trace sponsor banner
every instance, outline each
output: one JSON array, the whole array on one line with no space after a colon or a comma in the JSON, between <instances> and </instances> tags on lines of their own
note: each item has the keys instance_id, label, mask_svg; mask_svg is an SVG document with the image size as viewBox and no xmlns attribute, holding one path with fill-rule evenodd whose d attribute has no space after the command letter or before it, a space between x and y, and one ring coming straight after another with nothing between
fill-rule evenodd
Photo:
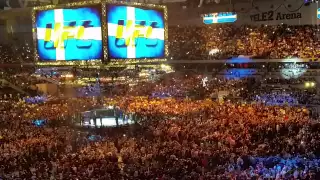
<instances>
[{"instance_id":1,"label":"sponsor banner","mask_svg":"<svg viewBox=\"0 0 320 180\"><path fill-rule=\"evenodd\" d=\"M277 20L275 21L283 20L300 19L302 18L302 14L300 12L294 13L287 13L271 11L267 11L269 12L264 12L251 15L250 16L251 21L272 21Z\"/></svg>"},{"instance_id":2,"label":"sponsor banner","mask_svg":"<svg viewBox=\"0 0 320 180\"><path fill-rule=\"evenodd\" d=\"M313 3L308 6L303 5L303 2L298 2L286 3L282 4L279 1L279 4L275 4L271 3L262 2L256 4L256 8L243 7L244 11L240 12L236 23L243 24L251 24L262 25L260 24L269 25L277 25L283 23L283 24L292 25L318 24L318 12L317 10L318 8L316 3Z\"/></svg>"},{"instance_id":3,"label":"sponsor banner","mask_svg":"<svg viewBox=\"0 0 320 180\"><path fill-rule=\"evenodd\" d=\"M63 60L67 61L74 60L93 60L102 59L103 55L102 46L101 17L101 5L94 5L96 6L81 7L58 9L54 9L39 11L36 12L36 38L38 55L40 60L45 61L50 61Z\"/></svg>"},{"instance_id":4,"label":"sponsor banner","mask_svg":"<svg viewBox=\"0 0 320 180\"><path fill-rule=\"evenodd\" d=\"M161 59L165 58L165 26L164 9L153 9L146 7L140 7L121 5L117 5L107 4L107 40L109 56L110 59Z\"/></svg>"}]
</instances>

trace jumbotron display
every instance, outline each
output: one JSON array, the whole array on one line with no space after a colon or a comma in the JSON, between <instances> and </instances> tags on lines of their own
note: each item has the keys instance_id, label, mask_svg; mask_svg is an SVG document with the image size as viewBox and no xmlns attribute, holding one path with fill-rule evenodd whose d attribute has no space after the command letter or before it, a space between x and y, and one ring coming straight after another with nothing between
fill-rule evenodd
<instances>
[{"instance_id":1,"label":"jumbotron display","mask_svg":"<svg viewBox=\"0 0 320 180\"><path fill-rule=\"evenodd\" d=\"M237 21L237 14L233 12L217 12L219 13L214 13L204 14L202 15L203 19L203 23L206 24L211 24L228 23L233 23Z\"/></svg>"},{"instance_id":2,"label":"jumbotron display","mask_svg":"<svg viewBox=\"0 0 320 180\"><path fill-rule=\"evenodd\" d=\"M144 59L142 58L151 59L161 59L165 58L165 24L164 9L152 9L145 7L137 7L133 6L121 5L107 4L107 33L108 55L110 59Z\"/></svg>"},{"instance_id":3,"label":"jumbotron display","mask_svg":"<svg viewBox=\"0 0 320 180\"><path fill-rule=\"evenodd\" d=\"M98 60L103 58L103 52L102 48L103 46L101 26L101 5L95 5L93 6L68 8L37 11L35 15L37 36L36 37L37 49L40 62L41 61L57 61L94 60Z\"/></svg>"}]
</instances>

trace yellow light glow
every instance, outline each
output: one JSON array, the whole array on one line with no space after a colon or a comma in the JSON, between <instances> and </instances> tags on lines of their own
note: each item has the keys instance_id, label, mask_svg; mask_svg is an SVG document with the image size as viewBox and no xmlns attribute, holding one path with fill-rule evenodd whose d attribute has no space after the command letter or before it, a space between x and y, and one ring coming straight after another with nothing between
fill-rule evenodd
<instances>
[{"instance_id":1,"label":"yellow light glow","mask_svg":"<svg viewBox=\"0 0 320 180\"><path fill-rule=\"evenodd\" d=\"M314 87L316 85L314 84L316 83L312 82L310 83L311 87Z\"/></svg>"},{"instance_id":2,"label":"yellow light glow","mask_svg":"<svg viewBox=\"0 0 320 180\"><path fill-rule=\"evenodd\" d=\"M306 82L305 85L306 88L310 87L310 83L308 82Z\"/></svg>"}]
</instances>

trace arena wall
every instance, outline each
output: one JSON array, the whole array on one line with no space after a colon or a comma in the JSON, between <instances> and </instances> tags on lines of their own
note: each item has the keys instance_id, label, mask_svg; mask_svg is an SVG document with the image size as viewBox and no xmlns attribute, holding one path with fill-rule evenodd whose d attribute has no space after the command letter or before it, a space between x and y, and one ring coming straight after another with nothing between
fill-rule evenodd
<instances>
[{"instance_id":1,"label":"arena wall","mask_svg":"<svg viewBox=\"0 0 320 180\"><path fill-rule=\"evenodd\" d=\"M303 1L293 0L282 0L274 1L270 0L272 1L249 3L251 2L244 3L240 3L224 5L217 5L205 6L201 8L195 7L196 8L189 7L185 9L178 5L169 5L169 24L174 25L203 25L203 21L200 14L219 12L237 12L238 16L238 21L237 19L236 24L241 25L245 24L258 25L277 25L282 23L290 25L301 25L310 24L315 25L319 23L320 21L317 17L317 11L319 7L317 3L313 3L308 6L304 5Z\"/></svg>"},{"instance_id":2,"label":"arena wall","mask_svg":"<svg viewBox=\"0 0 320 180\"><path fill-rule=\"evenodd\" d=\"M15 9L0 11L0 21L3 23L0 23L0 43L3 44L12 43L12 41L16 41L25 42L25 41L32 42L32 27L31 12L31 8L25 8L23 9Z\"/></svg>"}]
</instances>

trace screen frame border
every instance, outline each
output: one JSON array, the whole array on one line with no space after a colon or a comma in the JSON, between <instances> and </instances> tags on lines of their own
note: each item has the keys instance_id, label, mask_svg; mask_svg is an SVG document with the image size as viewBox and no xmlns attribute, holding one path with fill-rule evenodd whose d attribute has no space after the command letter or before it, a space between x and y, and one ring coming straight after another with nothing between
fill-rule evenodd
<instances>
[{"instance_id":1,"label":"screen frame border","mask_svg":"<svg viewBox=\"0 0 320 180\"><path fill-rule=\"evenodd\" d=\"M102 52L102 57L101 59L79 60L44 60L40 59L37 46L38 45L37 40L37 32L36 19L36 15L38 11L43 11L56 9L73 8L77 8L95 6L99 6L98 9L100 10L101 24L102 44L103 42L103 35L104 37L102 24L103 22L103 9L102 5L100 1L85 1L83 2L79 2L64 4L41 6L33 7L31 12L32 22L32 33L34 49L34 55L35 63L42 66L45 65L58 65L56 66L65 65L69 65L73 66L75 65L84 66L88 66L88 65L92 66L96 65L101 64L107 59L107 55L103 52L105 52L105 47L103 43Z\"/></svg>"},{"instance_id":2,"label":"screen frame border","mask_svg":"<svg viewBox=\"0 0 320 180\"><path fill-rule=\"evenodd\" d=\"M164 38L165 44L164 51L164 58L113 58L109 58L110 63L117 65L122 64L126 64L143 63L162 62L166 62L168 57L169 57L168 42L168 11L166 5L149 4L134 2L124 2L120 1L116 2L109 0L105 0L105 13L104 18L105 16L105 21L102 22L107 26L103 28L105 36L104 39L106 46L108 41L107 15L106 11L107 11L107 5L122 5L135 7L139 7L149 9L159 10L163 12L164 24ZM108 47L106 49L108 52Z\"/></svg>"},{"instance_id":3,"label":"screen frame border","mask_svg":"<svg viewBox=\"0 0 320 180\"><path fill-rule=\"evenodd\" d=\"M151 4L135 2L128 2L108 0L95 0L91 1L87 1L77 2L65 4L49 5L43 6L33 7L31 12L32 22L32 33L34 49L34 61L36 65L43 66L51 65L58 66L63 66L67 65L72 66L100 66L104 64L108 63L109 66L123 66L127 64L145 63L162 62L166 62L169 56L168 37L168 11L167 6L163 5L155 4ZM89 6L92 5L101 5L101 10L102 40L103 59L81 60L69 60L71 61L62 60L48 61L40 60L37 47L37 40L36 17L36 12L39 11L55 9L64 8L72 8ZM164 14L165 32L165 51L164 58L159 59L153 58L139 58L113 59L109 58L108 54L107 19L107 7L105 7L110 4L111 5L123 5L163 10Z\"/></svg>"}]
</instances>

